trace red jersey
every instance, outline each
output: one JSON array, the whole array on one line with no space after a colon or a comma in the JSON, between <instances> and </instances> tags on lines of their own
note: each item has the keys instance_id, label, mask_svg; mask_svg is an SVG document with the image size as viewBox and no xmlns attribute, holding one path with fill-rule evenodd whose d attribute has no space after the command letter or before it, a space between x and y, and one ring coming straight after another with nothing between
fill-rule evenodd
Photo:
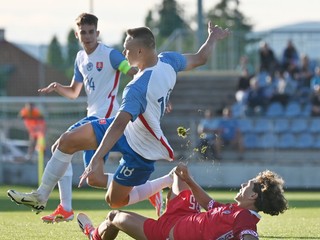
<instances>
[{"instance_id":1,"label":"red jersey","mask_svg":"<svg viewBox=\"0 0 320 240\"><path fill-rule=\"evenodd\" d=\"M246 234L252 235L258 237L256 226L260 219L260 215L252 211L240 207L235 204L224 204L212 201L207 212L199 212L198 205L191 191L187 190L180 193L179 196L169 201L166 212L157 220L149 219L144 223L144 230L148 239L161 239L165 240L168 236L171 228L174 227L174 240L227 240L232 239L237 240L241 240L243 235Z\"/></svg>"}]
</instances>

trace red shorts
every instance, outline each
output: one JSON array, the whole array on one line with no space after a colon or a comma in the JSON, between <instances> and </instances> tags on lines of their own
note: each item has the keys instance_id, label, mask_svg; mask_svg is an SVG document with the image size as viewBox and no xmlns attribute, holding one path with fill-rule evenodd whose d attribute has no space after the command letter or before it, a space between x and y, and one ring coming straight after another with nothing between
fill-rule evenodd
<instances>
[{"instance_id":1,"label":"red shorts","mask_svg":"<svg viewBox=\"0 0 320 240\"><path fill-rule=\"evenodd\" d=\"M166 212L157 220L151 219L147 219L144 224L144 232L147 238L151 240L165 240L169 237L169 233L172 228L179 219L185 216L199 212L199 210L190 208L190 196L193 196L191 190L184 190L179 195L168 202Z\"/></svg>"}]
</instances>

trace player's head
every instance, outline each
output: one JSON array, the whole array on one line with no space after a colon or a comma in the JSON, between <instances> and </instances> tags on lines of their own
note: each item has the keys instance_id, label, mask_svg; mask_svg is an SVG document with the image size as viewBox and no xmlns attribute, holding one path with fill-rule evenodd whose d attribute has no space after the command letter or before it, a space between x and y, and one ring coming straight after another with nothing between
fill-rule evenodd
<instances>
[{"instance_id":1,"label":"player's head","mask_svg":"<svg viewBox=\"0 0 320 240\"><path fill-rule=\"evenodd\" d=\"M85 50L88 54L92 53L96 48L98 44L99 31L97 29L98 18L95 16L91 14L85 13L81 13L76 20L76 25L77 25L75 33L76 38L80 40L79 41Z\"/></svg>"},{"instance_id":2,"label":"player's head","mask_svg":"<svg viewBox=\"0 0 320 240\"><path fill-rule=\"evenodd\" d=\"M128 37L138 42L139 42L139 44L145 48L155 49L155 39L153 34L149 28L145 27L138 27L140 28L136 28L128 29L126 33L128 39Z\"/></svg>"},{"instance_id":3,"label":"player's head","mask_svg":"<svg viewBox=\"0 0 320 240\"><path fill-rule=\"evenodd\" d=\"M258 210L270 215L277 215L283 212L288 209L288 203L284 195L283 184L284 186L284 180L277 174L269 170L264 170L266 171L261 172L255 177L253 190L258 195L254 204Z\"/></svg>"},{"instance_id":4,"label":"player's head","mask_svg":"<svg viewBox=\"0 0 320 240\"><path fill-rule=\"evenodd\" d=\"M153 34L149 28L145 27L138 27L140 28L136 28L128 29L126 33L127 35L123 46L124 46L123 54L125 55L128 61L131 66L138 66L140 62L147 59L149 55L153 55L155 52L155 39Z\"/></svg>"},{"instance_id":5,"label":"player's head","mask_svg":"<svg viewBox=\"0 0 320 240\"><path fill-rule=\"evenodd\" d=\"M95 15L87 13L81 13L76 19L76 24L79 28L82 25L94 25L97 30L98 24L98 19Z\"/></svg>"}]
</instances>

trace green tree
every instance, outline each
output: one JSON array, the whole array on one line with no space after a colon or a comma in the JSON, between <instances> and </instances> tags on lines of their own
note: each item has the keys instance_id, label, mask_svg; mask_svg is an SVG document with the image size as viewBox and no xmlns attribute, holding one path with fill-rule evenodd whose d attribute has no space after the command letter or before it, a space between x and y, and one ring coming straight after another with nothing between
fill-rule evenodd
<instances>
[{"instance_id":1,"label":"green tree","mask_svg":"<svg viewBox=\"0 0 320 240\"><path fill-rule=\"evenodd\" d=\"M219 69L224 68L235 68L239 60L241 55L245 54L245 47L251 40L247 38L247 34L251 32L252 26L249 21L245 16L239 9L240 1L238 0L221 0L218 4L208 11L207 16L213 23L218 25L224 28L228 28L232 31L232 35L228 39L227 41L220 41L216 49L217 55L215 56L219 56L219 61L216 61L217 66L215 67Z\"/></svg>"},{"instance_id":2,"label":"green tree","mask_svg":"<svg viewBox=\"0 0 320 240\"><path fill-rule=\"evenodd\" d=\"M177 29L182 29L186 28L187 25L181 16L183 13L182 9L179 6L175 0L163 0L163 2L159 10L159 22L157 25L159 31L159 35L162 37L168 37Z\"/></svg>"},{"instance_id":3,"label":"green tree","mask_svg":"<svg viewBox=\"0 0 320 240\"><path fill-rule=\"evenodd\" d=\"M153 14L151 10L149 10L146 18L145 19L145 26L149 27L150 29L154 29L155 25L155 21L153 17Z\"/></svg>"},{"instance_id":4,"label":"green tree","mask_svg":"<svg viewBox=\"0 0 320 240\"><path fill-rule=\"evenodd\" d=\"M153 32L156 36L157 40L157 47L161 50L177 50L181 51L185 49L190 50L190 46L193 46L193 37L186 37L186 32L191 31L188 25L183 18L183 11L181 7L177 4L176 0L163 0L162 4L154 8L157 9L153 12L149 10L145 19L145 25L149 27ZM158 18L156 20L152 14L157 13Z\"/></svg>"},{"instance_id":5,"label":"green tree","mask_svg":"<svg viewBox=\"0 0 320 240\"><path fill-rule=\"evenodd\" d=\"M69 32L67 40L67 52L65 66L65 74L66 74L68 78L72 78L73 74L74 63L76 56L77 53L80 49L79 43L76 37L75 36L74 31L72 28Z\"/></svg>"},{"instance_id":6,"label":"green tree","mask_svg":"<svg viewBox=\"0 0 320 240\"><path fill-rule=\"evenodd\" d=\"M61 46L56 36L54 36L49 45L47 57L47 63L52 66L62 71L64 70L64 60L61 48Z\"/></svg>"}]
</instances>

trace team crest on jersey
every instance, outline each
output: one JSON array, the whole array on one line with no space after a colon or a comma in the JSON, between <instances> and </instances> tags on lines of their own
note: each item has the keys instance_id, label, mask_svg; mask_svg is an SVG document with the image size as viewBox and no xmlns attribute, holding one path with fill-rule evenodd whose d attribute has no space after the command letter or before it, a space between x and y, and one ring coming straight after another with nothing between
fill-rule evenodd
<instances>
[{"instance_id":1,"label":"team crest on jersey","mask_svg":"<svg viewBox=\"0 0 320 240\"><path fill-rule=\"evenodd\" d=\"M88 71L91 71L93 68L93 64L90 62L89 62L86 67Z\"/></svg>"},{"instance_id":2,"label":"team crest on jersey","mask_svg":"<svg viewBox=\"0 0 320 240\"><path fill-rule=\"evenodd\" d=\"M96 69L100 72L103 68L103 62L97 62L96 65Z\"/></svg>"}]
</instances>

